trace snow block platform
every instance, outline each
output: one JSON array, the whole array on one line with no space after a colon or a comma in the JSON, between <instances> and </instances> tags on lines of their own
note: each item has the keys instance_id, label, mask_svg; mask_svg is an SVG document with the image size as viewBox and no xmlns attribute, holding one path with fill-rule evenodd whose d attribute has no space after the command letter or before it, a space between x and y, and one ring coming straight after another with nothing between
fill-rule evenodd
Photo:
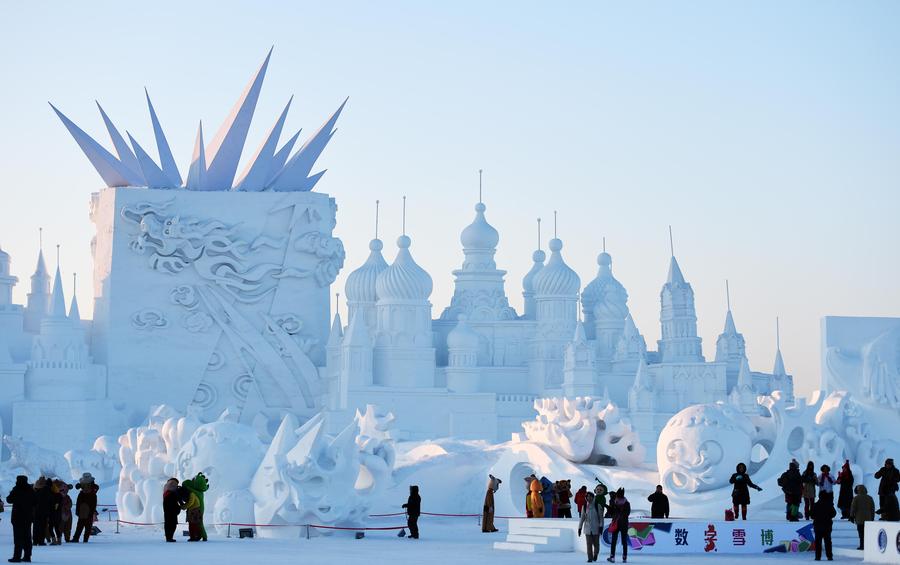
<instances>
[{"instance_id":1,"label":"snow block platform","mask_svg":"<svg viewBox=\"0 0 900 565\"><path fill-rule=\"evenodd\" d=\"M578 521L566 519L537 518L533 519L509 519L509 532L505 542L494 542L494 549L527 552L574 552L576 544L574 542L577 536ZM583 547L582 551L586 551Z\"/></svg>"}]
</instances>

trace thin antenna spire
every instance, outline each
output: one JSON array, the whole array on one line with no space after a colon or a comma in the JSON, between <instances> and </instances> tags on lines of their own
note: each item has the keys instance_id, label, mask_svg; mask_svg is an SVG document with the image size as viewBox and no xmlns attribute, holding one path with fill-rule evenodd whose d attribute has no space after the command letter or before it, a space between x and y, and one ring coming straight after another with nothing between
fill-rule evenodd
<instances>
[{"instance_id":1,"label":"thin antenna spire","mask_svg":"<svg viewBox=\"0 0 900 565\"><path fill-rule=\"evenodd\" d=\"M729 283L728 279L725 280L726 292L726 298L727 310L729 311L731 310L730 305L730 296Z\"/></svg>"},{"instance_id":2,"label":"thin antenna spire","mask_svg":"<svg viewBox=\"0 0 900 565\"><path fill-rule=\"evenodd\" d=\"M43 240L42 235L43 228L41 227L39 227L39 250L43 251L42 250L42 244Z\"/></svg>"},{"instance_id":3,"label":"thin antenna spire","mask_svg":"<svg viewBox=\"0 0 900 565\"><path fill-rule=\"evenodd\" d=\"M537 248L540 252L541 248L541 219L539 216L537 219L537 227L538 243Z\"/></svg>"},{"instance_id":4,"label":"thin antenna spire","mask_svg":"<svg viewBox=\"0 0 900 565\"><path fill-rule=\"evenodd\" d=\"M405 194L402 198L402 235L406 235L406 197Z\"/></svg>"},{"instance_id":5,"label":"thin antenna spire","mask_svg":"<svg viewBox=\"0 0 900 565\"><path fill-rule=\"evenodd\" d=\"M379 225L379 213L380 201L376 199L376 204L375 225L375 239L378 239Z\"/></svg>"},{"instance_id":6,"label":"thin antenna spire","mask_svg":"<svg viewBox=\"0 0 900 565\"><path fill-rule=\"evenodd\" d=\"M669 232L670 248L671 256L674 257L674 247L672 230L672 226L670 225L668 226Z\"/></svg>"},{"instance_id":7,"label":"thin antenna spire","mask_svg":"<svg viewBox=\"0 0 900 565\"><path fill-rule=\"evenodd\" d=\"M482 203L482 177L483 169L479 169L478 171L479 177L479 203Z\"/></svg>"},{"instance_id":8,"label":"thin antenna spire","mask_svg":"<svg viewBox=\"0 0 900 565\"><path fill-rule=\"evenodd\" d=\"M57 244L56 247L56 251L57 251L56 255L57 261L57 268L59 268L60 262L60 244Z\"/></svg>"},{"instance_id":9,"label":"thin antenna spire","mask_svg":"<svg viewBox=\"0 0 900 565\"><path fill-rule=\"evenodd\" d=\"M606 239L604 235L602 238L602 250L604 254L606 251Z\"/></svg>"},{"instance_id":10,"label":"thin antenna spire","mask_svg":"<svg viewBox=\"0 0 900 565\"><path fill-rule=\"evenodd\" d=\"M340 293L336 293L335 296L336 297L335 302L335 313L338 314L339 312L340 297Z\"/></svg>"},{"instance_id":11,"label":"thin antenna spire","mask_svg":"<svg viewBox=\"0 0 900 565\"><path fill-rule=\"evenodd\" d=\"M554 239L558 238L557 237L557 212L558 211L554 210Z\"/></svg>"},{"instance_id":12,"label":"thin antenna spire","mask_svg":"<svg viewBox=\"0 0 900 565\"><path fill-rule=\"evenodd\" d=\"M73 296L74 298L76 291L77 293L77 273L74 273L73 271Z\"/></svg>"},{"instance_id":13,"label":"thin antenna spire","mask_svg":"<svg viewBox=\"0 0 900 565\"><path fill-rule=\"evenodd\" d=\"M779 317L776 317L776 347L779 352L780 350L780 322Z\"/></svg>"}]
</instances>

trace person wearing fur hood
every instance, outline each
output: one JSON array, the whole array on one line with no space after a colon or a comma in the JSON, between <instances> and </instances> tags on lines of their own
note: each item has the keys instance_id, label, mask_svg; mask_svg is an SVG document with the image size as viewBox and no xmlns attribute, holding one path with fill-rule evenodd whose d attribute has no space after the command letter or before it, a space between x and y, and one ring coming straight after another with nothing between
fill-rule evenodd
<instances>
[{"instance_id":1,"label":"person wearing fur hood","mask_svg":"<svg viewBox=\"0 0 900 565\"><path fill-rule=\"evenodd\" d=\"M495 505L494 500L494 493L497 492L502 481L492 475L489 475L483 509L482 528L482 533L491 533L499 531L494 524Z\"/></svg>"}]
</instances>

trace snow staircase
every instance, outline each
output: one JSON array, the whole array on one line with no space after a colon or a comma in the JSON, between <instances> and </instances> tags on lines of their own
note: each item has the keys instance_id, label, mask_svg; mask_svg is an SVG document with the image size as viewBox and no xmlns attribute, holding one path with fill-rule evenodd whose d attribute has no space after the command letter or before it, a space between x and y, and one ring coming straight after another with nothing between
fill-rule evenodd
<instances>
[{"instance_id":1,"label":"snow staircase","mask_svg":"<svg viewBox=\"0 0 900 565\"><path fill-rule=\"evenodd\" d=\"M855 525L846 520L835 519L833 524L832 539L833 553L837 556L863 558L863 551L856 550L859 544L858 532Z\"/></svg>"},{"instance_id":2,"label":"snow staircase","mask_svg":"<svg viewBox=\"0 0 900 565\"><path fill-rule=\"evenodd\" d=\"M509 524L509 532L505 542L494 542L494 549L534 553L535 552L571 552L575 550L575 543L578 521L566 519L510 519Z\"/></svg>"}]
</instances>

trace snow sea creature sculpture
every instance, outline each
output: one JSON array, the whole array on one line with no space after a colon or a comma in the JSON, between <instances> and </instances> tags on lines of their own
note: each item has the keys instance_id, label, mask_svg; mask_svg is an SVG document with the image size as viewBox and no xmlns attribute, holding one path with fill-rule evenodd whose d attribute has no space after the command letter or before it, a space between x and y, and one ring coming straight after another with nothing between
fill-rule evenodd
<instances>
[{"instance_id":1,"label":"snow sea creature sculpture","mask_svg":"<svg viewBox=\"0 0 900 565\"><path fill-rule=\"evenodd\" d=\"M523 423L525 434L529 441L552 449L570 461L576 463L628 466L639 466L644 460L645 450L627 418L623 417L618 407L604 399L595 399L591 397L578 397L574 399L564 398L543 398L535 400L534 407L538 414L535 420Z\"/></svg>"},{"instance_id":2,"label":"snow sea creature sculpture","mask_svg":"<svg viewBox=\"0 0 900 565\"><path fill-rule=\"evenodd\" d=\"M854 393L860 388L856 383L863 383L858 393L863 397L876 404L883 404L894 409L900 409L900 328L896 328L884 332L859 347L843 347L833 346L826 348L825 361L829 372L837 376L840 385Z\"/></svg>"},{"instance_id":3,"label":"snow sea creature sculpture","mask_svg":"<svg viewBox=\"0 0 900 565\"><path fill-rule=\"evenodd\" d=\"M67 480L72 478L70 466L67 460L60 453L42 448L31 442L16 438L8 435L3 435L3 443L10 452L10 459L3 464L9 471L17 471L21 474L27 474L31 479L41 476L63 478Z\"/></svg>"},{"instance_id":4,"label":"snow sea creature sculpture","mask_svg":"<svg viewBox=\"0 0 900 565\"><path fill-rule=\"evenodd\" d=\"M671 492L692 493L725 487L737 461L749 461L755 432L753 423L733 406L723 403L693 405L674 415L661 432L657 446L657 457L662 485Z\"/></svg>"}]
</instances>

